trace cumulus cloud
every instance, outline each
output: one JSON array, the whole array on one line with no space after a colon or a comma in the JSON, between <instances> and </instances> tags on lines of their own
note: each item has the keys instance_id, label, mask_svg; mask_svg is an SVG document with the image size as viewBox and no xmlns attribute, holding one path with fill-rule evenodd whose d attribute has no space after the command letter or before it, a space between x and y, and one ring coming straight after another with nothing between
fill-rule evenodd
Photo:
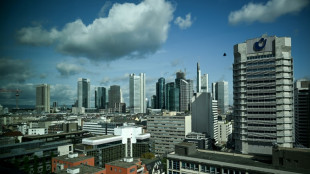
<instances>
[{"instance_id":1,"label":"cumulus cloud","mask_svg":"<svg viewBox=\"0 0 310 174\"><path fill-rule=\"evenodd\" d=\"M34 74L30 67L30 60L17 59L5 58L0 58L0 83L12 82L16 82L23 83L30 78L31 78L35 75Z\"/></svg>"},{"instance_id":2,"label":"cumulus cloud","mask_svg":"<svg viewBox=\"0 0 310 174\"><path fill-rule=\"evenodd\" d=\"M180 59L175 59L171 61L170 64L172 67L176 67L180 65L183 65L183 61Z\"/></svg>"},{"instance_id":3,"label":"cumulus cloud","mask_svg":"<svg viewBox=\"0 0 310 174\"><path fill-rule=\"evenodd\" d=\"M129 73L125 73L123 76L115 77L111 79L108 77L104 77L100 82L101 85L107 85L105 86L114 85L118 85L114 83L121 83L128 82L129 84Z\"/></svg>"},{"instance_id":4,"label":"cumulus cloud","mask_svg":"<svg viewBox=\"0 0 310 174\"><path fill-rule=\"evenodd\" d=\"M85 70L81 67L75 64L65 63L67 62L61 62L56 65L56 68L61 75L61 76L66 77L68 76L77 74L84 71Z\"/></svg>"},{"instance_id":5,"label":"cumulus cloud","mask_svg":"<svg viewBox=\"0 0 310 174\"><path fill-rule=\"evenodd\" d=\"M309 1L307 0L293 0L295 1L289 0L269 0L266 4L260 3L253 3L251 2L243 6L240 10L234 11L230 13L228 19L230 24L236 25L236 24L244 22L247 23L251 23L257 21L264 23L273 21L277 18L283 15L289 14L296 13L300 11L306 6L308 5Z\"/></svg>"},{"instance_id":6,"label":"cumulus cloud","mask_svg":"<svg viewBox=\"0 0 310 174\"><path fill-rule=\"evenodd\" d=\"M67 105L74 104L74 103L77 98L77 94L75 89L72 89L72 87L68 85L60 84L54 84L56 85L51 85L50 88L51 103L55 101L58 102L59 105L65 104Z\"/></svg>"},{"instance_id":7,"label":"cumulus cloud","mask_svg":"<svg viewBox=\"0 0 310 174\"><path fill-rule=\"evenodd\" d=\"M191 15L190 13L186 15L185 19L181 18L180 16L175 19L174 23L179 26L180 29L186 29L188 28L192 25L193 21L191 19Z\"/></svg>"},{"instance_id":8,"label":"cumulus cloud","mask_svg":"<svg viewBox=\"0 0 310 174\"><path fill-rule=\"evenodd\" d=\"M64 54L79 57L86 57L95 60L99 60L110 61L124 57L136 57L140 58L146 55L155 53L167 39L168 35L168 30L170 26L170 22L173 18L174 8L171 3L164 0L145 0L138 4L128 3L121 4L116 3L112 6L107 16L108 17L100 17L96 19L89 25L85 25L81 19L68 23L60 30L53 28L49 30L44 29L40 26L30 27L25 27L18 31L18 39L21 43L35 45L47 45L52 44L55 46L56 50Z\"/></svg>"}]
</instances>

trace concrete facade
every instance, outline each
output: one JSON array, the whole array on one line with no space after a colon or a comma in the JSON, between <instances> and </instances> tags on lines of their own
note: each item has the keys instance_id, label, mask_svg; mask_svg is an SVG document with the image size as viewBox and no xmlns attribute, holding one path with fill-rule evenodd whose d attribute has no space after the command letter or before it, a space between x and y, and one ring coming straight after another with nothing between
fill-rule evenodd
<instances>
[{"instance_id":1,"label":"concrete facade","mask_svg":"<svg viewBox=\"0 0 310 174\"><path fill-rule=\"evenodd\" d=\"M272 152L272 145L276 144L282 147L292 147L293 143L293 63L291 55L291 38L287 37L263 36L259 38L250 39L243 43L238 44L234 46L233 82L234 110L234 132L233 136L235 141L235 149L245 154L249 153L270 155Z\"/></svg>"}]
</instances>

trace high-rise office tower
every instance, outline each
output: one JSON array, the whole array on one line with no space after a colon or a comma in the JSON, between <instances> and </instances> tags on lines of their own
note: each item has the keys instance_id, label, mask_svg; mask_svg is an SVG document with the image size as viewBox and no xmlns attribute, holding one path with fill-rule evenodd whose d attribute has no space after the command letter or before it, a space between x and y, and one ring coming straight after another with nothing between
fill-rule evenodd
<instances>
[{"instance_id":1,"label":"high-rise office tower","mask_svg":"<svg viewBox=\"0 0 310 174\"><path fill-rule=\"evenodd\" d=\"M189 109L189 102L190 104L189 95L189 83L185 80L181 79L180 82L180 86L179 90L180 96L179 95L180 101L179 100L180 104L180 110L181 112L188 111Z\"/></svg>"},{"instance_id":2,"label":"high-rise office tower","mask_svg":"<svg viewBox=\"0 0 310 174\"><path fill-rule=\"evenodd\" d=\"M218 81L220 82L212 83L212 92L214 96L212 96L214 100L217 100L218 102L219 113L221 113L222 114L227 112L228 108L229 101L228 94L228 82L224 81Z\"/></svg>"},{"instance_id":3,"label":"high-rise office tower","mask_svg":"<svg viewBox=\"0 0 310 174\"><path fill-rule=\"evenodd\" d=\"M111 85L108 94L109 92L109 104L108 104L110 109L114 109L116 106L117 105L120 103L121 103L121 91L120 86L116 85L112 85L112 87Z\"/></svg>"},{"instance_id":4,"label":"high-rise office tower","mask_svg":"<svg viewBox=\"0 0 310 174\"><path fill-rule=\"evenodd\" d=\"M197 93L201 92L202 86L201 82L202 80L201 76L201 72L199 64L199 62L197 62L197 87L196 91Z\"/></svg>"},{"instance_id":5,"label":"high-rise office tower","mask_svg":"<svg viewBox=\"0 0 310 174\"><path fill-rule=\"evenodd\" d=\"M173 89L175 86L174 82L169 82L171 83L167 83L165 86L165 108L168 110L170 110L170 104L169 106L170 102L169 104L170 100L170 96L169 91Z\"/></svg>"},{"instance_id":6,"label":"high-rise office tower","mask_svg":"<svg viewBox=\"0 0 310 174\"><path fill-rule=\"evenodd\" d=\"M179 89L179 111L183 112L185 111L189 111L190 109L190 104L191 100L190 99L193 93L193 81L191 80L186 80L185 77L185 73L181 71L180 71L176 73L175 85L176 86L174 87Z\"/></svg>"},{"instance_id":7,"label":"high-rise office tower","mask_svg":"<svg viewBox=\"0 0 310 174\"><path fill-rule=\"evenodd\" d=\"M102 87L95 87L95 108L100 109L106 109L106 102L107 104L106 98L107 100L106 92L106 88Z\"/></svg>"},{"instance_id":8,"label":"high-rise office tower","mask_svg":"<svg viewBox=\"0 0 310 174\"><path fill-rule=\"evenodd\" d=\"M78 103L78 107L81 107L90 108L90 80L88 79L83 78L79 78L78 81L78 86L77 90L78 89L77 93Z\"/></svg>"},{"instance_id":9,"label":"high-rise office tower","mask_svg":"<svg viewBox=\"0 0 310 174\"><path fill-rule=\"evenodd\" d=\"M302 79L296 81L294 87L294 102L295 122L295 142L304 146L308 148L310 148L310 80Z\"/></svg>"},{"instance_id":10,"label":"high-rise office tower","mask_svg":"<svg viewBox=\"0 0 310 174\"><path fill-rule=\"evenodd\" d=\"M208 74L203 74L201 78L201 92L209 92L208 85Z\"/></svg>"},{"instance_id":11,"label":"high-rise office tower","mask_svg":"<svg viewBox=\"0 0 310 174\"><path fill-rule=\"evenodd\" d=\"M37 113L45 112L49 113L50 111L50 85L46 84L42 84L37 86L36 87L36 107Z\"/></svg>"},{"instance_id":12,"label":"high-rise office tower","mask_svg":"<svg viewBox=\"0 0 310 174\"><path fill-rule=\"evenodd\" d=\"M156 108L156 102L157 98L156 100L156 95L152 95L151 100L151 108L154 109Z\"/></svg>"},{"instance_id":13,"label":"high-rise office tower","mask_svg":"<svg viewBox=\"0 0 310 174\"><path fill-rule=\"evenodd\" d=\"M156 84L156 90L157 108L155 109L165 109L165 80L162 76L161 78L159 78L157 83Z\"/></svg>"},{"instance_id":14,"label":"high-rise office tower","mask_svg":"<svg viewBox=\"0 0 310 174\"><path fill-rule=\"evenodd\" d=\"M211 94L212 93L207 92L203 92L201 93L197 93L192 105L192 131L194 132L207 133L208 136L216 141L218 141L218 122L217 101L212 99Z\"/></svg>"},{"instance_id":15,"label":"high-rise office tower","mask_svg":"<svg viewBox=\"0 0 310 174\"><path fill-rule=\"evenodd\" d=\"M264 154L272 155L272 146L276 144L280 147L292 147L293 142L293 67L291 53L291 37L263 36L260 38L256 38L248 40L243 43L237 44L234 47L233 82L234 108L234 126L233 135L235 143L235 149L243 153Z\"/></svg>"},{"instance_id":16,"label":"high-rise office tower","mask_svg":"<svg viewBox=\"0 0 310 174\"><path fill-rule=\"evenodd\" d=\"M130 112L133 113L146 113L146 103L145 98L146 100L145 87L145 75L144 73L140 73L140 76L138 76L134 74L130 74L129 77L129 92Z\"/></svg>"},{"instance_id":17,"label":"high-rise office tower","mask_svg":"<svg viewBox=\"0 0 310 174\"><path fill-rule=\"evenodd\" d=\"M194 93L194 85L193 80L188 79L186 80L188 83L188 110L191 111L192 98Z\"/></svg>"}]
</instances>

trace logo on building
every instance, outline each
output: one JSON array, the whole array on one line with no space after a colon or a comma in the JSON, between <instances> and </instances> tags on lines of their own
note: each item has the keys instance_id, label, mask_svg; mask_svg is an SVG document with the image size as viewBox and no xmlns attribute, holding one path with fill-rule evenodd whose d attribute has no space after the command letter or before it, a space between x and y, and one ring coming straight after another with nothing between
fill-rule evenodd
<instances>
[{"instance_id":1,"label":"logo on building","mask_svg":"<svg viewBox=\"0 0 310 174\"><path fill-rule=\"evenodd\" d=\"M254 43L253 48L255 51L260 51L265 47L267 39L261 38L259 41Z\"/></svg>"}]
</instances>

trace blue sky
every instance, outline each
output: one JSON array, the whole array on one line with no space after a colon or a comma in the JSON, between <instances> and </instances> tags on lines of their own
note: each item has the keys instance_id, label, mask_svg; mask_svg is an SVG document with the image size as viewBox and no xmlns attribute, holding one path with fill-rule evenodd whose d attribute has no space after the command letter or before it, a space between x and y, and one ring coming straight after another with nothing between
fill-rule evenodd
<instances>
[{"instance_id":1,"label":"blue sky","mask_svg":"<svg viewBox=\"0 0 310 174\"><path fill-rule=\"evenodd\" d=\"M92 106L94 106L94 87L99 86L108 87L112 85L120 85L123 92L124 101L128 104L129 73L146 73L147 97L155 94L155 83L162 76L169 82L174 81L175 73L180 70L186 71L186 78L196 80L196 62L200 62L202 74L209 73L209 87L212 82L223 80L229 81L230 104L232 104L232 79L233 45L266 34L281 37L286 36L292 38L292 55L294 59L294 79L310 78L309 66L310 62L307 51L310 47L310 22L307 18L310 14L309 0L271 0L257 1L231 0L207 1L203 0L187 1L152 0L136 1L106 1L100 0L84 1L74 0L62 1L58 0L50 1L16 1L0 1L0 88L22 90L20 97L20 105L35 105L35 85L43 83L51 84L51 102L56 101L60 104L72 105L76 99L77 81L78 77L89 78L91 82ZM1 93L0 98L0 105L15 104L15 95ZM228 56L223 57L224 51Z\"/></svg>"}]
</instances>

